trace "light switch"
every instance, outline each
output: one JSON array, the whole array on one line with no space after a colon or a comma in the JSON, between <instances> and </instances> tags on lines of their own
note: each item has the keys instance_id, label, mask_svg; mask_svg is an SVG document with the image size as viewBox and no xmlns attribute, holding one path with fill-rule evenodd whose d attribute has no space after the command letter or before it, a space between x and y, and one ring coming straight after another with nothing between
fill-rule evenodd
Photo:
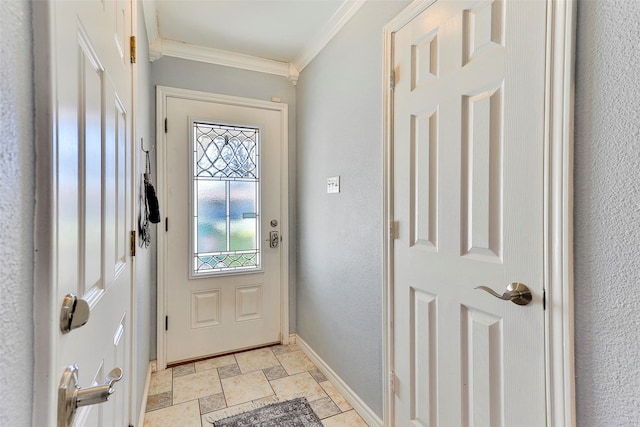
<instances>
[{"instance_id":1,"label":"light switch","mask_svg":"<svg viewBox=\"0 0 640 427\"><path fill-rule=\"evenodd\" d=\"M327 193L339 193L340 191L340 176L333 176L335 177L331 177L327 178Z\"/></svg>"}]
</instances>

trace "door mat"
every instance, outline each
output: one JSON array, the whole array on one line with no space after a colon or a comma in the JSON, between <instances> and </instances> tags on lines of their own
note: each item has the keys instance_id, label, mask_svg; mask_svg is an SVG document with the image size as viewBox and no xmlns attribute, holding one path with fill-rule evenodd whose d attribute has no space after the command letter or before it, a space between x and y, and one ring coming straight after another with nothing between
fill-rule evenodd
<instances>
[{"instance_id":1,"label":"door mat","mask_svg":"<svg viewBox=\"0 0 640 427\"><path fill-rule=\"evenodd\" d=\"M322 427L322 423L309 404L306 398L299 398L291 400L272 404L244 413L219 420L214 422L213 427Z\"/></svg>"}]
</instances>

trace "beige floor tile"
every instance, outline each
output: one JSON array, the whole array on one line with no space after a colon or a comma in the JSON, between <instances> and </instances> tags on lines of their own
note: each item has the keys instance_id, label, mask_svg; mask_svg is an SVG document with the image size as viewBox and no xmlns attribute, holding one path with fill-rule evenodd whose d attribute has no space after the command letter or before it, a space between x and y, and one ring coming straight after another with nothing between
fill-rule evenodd
<instances>
[{"instance_id":1,"label":"beige floor tile","mask_svg":"<svg viewBox=\"0 0 640 427\"><path fill-rule=\"evenodd\" d=\"M326 419L322 420L323 427L368 427L368 425L354 410L350 410L352 411L345 412Z\"/></svg>"},{"instance_id":2,"label":"beige floor tile","mask_svg":"<svg viewBox=\"0 0 640 427\"><path fill-rule=\"evenodd\" d=\"M227 355L225 356L218 357L201 361L195 363L195 368L196 372L201 372L207 370L218 368L225 366L236 364L235 356L231 355Z\"/></svg>"},{"instance_id":3,"label":"beige floor tile","mask_svg":"<svg viewBox=\"0 0 640 427\"><path fill-rule=\"evenodd\" d=\"M250 373L227 378L221 380L227 404L229 407L254 400L273 395L274 393L266 377L262 371L249 372Z\"/></svg>"},{"instance_id":4,"label":"beige floor tile","mask_svg":"<svg viewBox=\"0 0 640 427\"><path fill-rule=\"evenodd\" d=\"M274 355L272 351L268 348L264 348L240 353L235 355L239 366L243 374L272 367L279 365L278 359Z\"/></svg>"},{"instance_id":5,"label":"beige floor tile","mask_svg":"<svg viewBox=\"0 0 640 427\"><path fill-rule=\"evenodd\" d=\"M153 395L163 393L172 390L172 369L164 369L166 370L159 371L152 373L150 381L149 391L148 395Z\"/></svg>"},{"instance_id":6,"label":"beige floor tile","mask_svg":"<svg viewBox=\"0 0 640 427\"><path fill-rule=\"evenodd\" d=\"M199 411L199 405L197 400L196 400L147 413L145 414L144 425L146 427L173 427L177 426L186 427L201 427L201 419Z\"/></svg>"},{"instance_id":7,"label":"beige floor tile","mask_svg":"<svg viewBox=\"0 0 640 427\"><path fill-rule=\"evenodd\" d=\"M173 402L175 404L222 392L220 381L217 370L214 369L174 378L173 397Z\"/></svg>"},{"instance_id":8,"label":"beige floor tile","mask_svg":"<svg viewBox=\"0 0 640 427\"><path fill-rule=\"evenodd\" d=\"M340 393L333 384L328 381L319 383L324 390L340 409L343 413L350 410L353 409L349 403Z\"/></svg>"},{"instance_id":9,"label":"beige floor tile","mask_svg":"<svg viewBox=\"0 0 640 427\"><path fill-rule=\"evenodd\" d=\"M327 397L327 395L324 391L308 372L304 372L299 374L271 381L271 386L278 397L282 400L286 400L301 397L306 397L309 402Z\"/></svg>"},{"instance_id":10,"label":"beige floor tile","mask_svg":"<svg viewBox=\"0 0 640 427\"><path fill-rule=\"evenodd\" d=\"M307 356L300 350L298 351L284 353L277 355L278 359L289 375L293 375L299 373L316 369L315 365L311 362Z\"/></svg>"}]
</instances>

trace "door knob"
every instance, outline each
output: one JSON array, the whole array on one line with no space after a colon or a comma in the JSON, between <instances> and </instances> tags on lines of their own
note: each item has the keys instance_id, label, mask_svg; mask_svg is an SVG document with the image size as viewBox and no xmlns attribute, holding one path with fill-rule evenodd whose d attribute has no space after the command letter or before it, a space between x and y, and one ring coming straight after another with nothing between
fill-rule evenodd
<instances>
[{"instance_id":1,"label":"door knob","mask_svg":"<svg viewBox=\"0 0 640 427\"><path fill-rule=\"evenodd\" d=\"M532 299L532 295L529 289L525 284L516 282L509 284L505 292L501 295L490 288L485 286L478 286L474 289L479 289L483 290L496 297L503 300L510 301L518 305L526 305L530 303Z\"/></svg>"},{"instance_id":2,"label":"door knob","mask_svg":"<svg viewBox=\"0 0 640 427\"><path fill-rule=\"evenodd\" d=\"M104 384L92 387L82 388L77 384L78 380L77 375L79 368L74 364L67 367L63 373L58 389L58 410L57 423L58 427L66 427L72 425L76 410L79 407L102 403L106 402L115 391L113 387L114 383L122 379L123 375L121 368L115 368L106 376Z\"/></svg>"}]
</instances>

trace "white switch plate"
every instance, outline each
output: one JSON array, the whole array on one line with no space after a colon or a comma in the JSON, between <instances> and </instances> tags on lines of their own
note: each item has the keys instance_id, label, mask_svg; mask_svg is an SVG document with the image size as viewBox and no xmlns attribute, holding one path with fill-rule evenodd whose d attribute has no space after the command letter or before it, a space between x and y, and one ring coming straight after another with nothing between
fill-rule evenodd
<instances>
[{"instance_id":1,"label":"white switch plate","mask_svg":"<svg viewBox=\"0 0 640 427\"><path fill-rule=\"evenodd\" d=\"M333 176L335 177L331 177L327 178L327 193L339 193L340 191L340 176Z\"/></svg>"}]
</instances>

